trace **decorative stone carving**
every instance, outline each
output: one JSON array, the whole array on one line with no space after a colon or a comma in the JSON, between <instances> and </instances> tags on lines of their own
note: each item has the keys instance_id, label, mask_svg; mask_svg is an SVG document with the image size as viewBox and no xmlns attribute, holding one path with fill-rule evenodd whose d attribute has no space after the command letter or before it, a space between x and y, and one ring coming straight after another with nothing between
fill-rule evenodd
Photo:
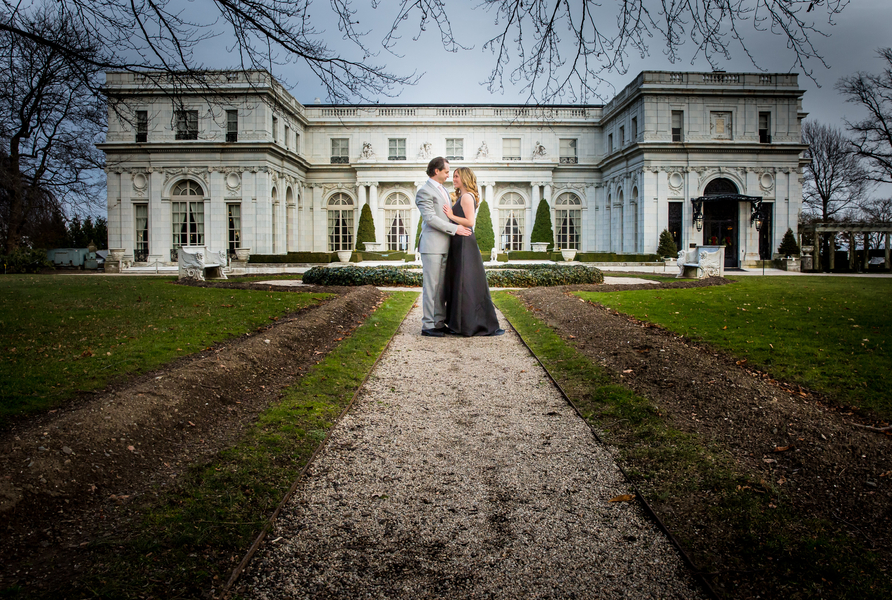
<instances>
[{"instance_id":1,"label":"decorative stone carving","mask_svg":"<svg viewBox=\"0 0 892 600\"><path fill-rule=\"evenodd\" d=\"M489 157L489 149L485 141L483 141L478 149L476 154L476 158L479 159L483 158L484 159Z\"/></svg>"},{"instance_id":2,"label":"decorative stone carving","mask_svg":"<svg viewBox=\"0 0 892 600\"><path fill-rule=\"evenodd\" d=\"M534 149L532 155L532 159L542 158L546 158L547 154L546 148L538 141L534 144Z\"/></svg>"},{"instance_id":3,"label":"decorative stone carving","mask_svg":"<svg viewBox=\"0 0 892 600\"><path fill-rule=\"evenodd\" d=\"M183 176L194 176L200 179L206 183L209 183L208 174L208 170L206 167L202 168L183 167L179 168L163 168L165 185L173 178Z\"/></svg>"},{"instance_id":4,"label":"decorative stone carving","mask_svg":"<svg viewBox=\"0 0 892 600\"><path fill-rule=\"evenodd\" d=\"M766 192L769 192L773 190L775 181L773 175L765 171L761 176L759 180L759 184L761 189Z\"/></svg>"},{"instance_id":5,"label":"decorative stone carving","mask_svg":"<svg viewBox=\"0 0 892 600\"><path fill-rule=\"evenodd\" d=\"M227 188L227 192L234 193L239 191L241 187L241 178L239 174L235 172L231 172L226 175L224 180Z\"/></svg>"},{"instance_id":6,"label":"decorative stone carving","mask_svg":"<svg viewBox=\"0 0 892 600\"><path fill-rule=\"evenodd\" d=\"M422 159L426 159L428 160L432 158L432 144L426 142L421 145L418 155L418 158Z\"/></svg>"},{"instance_id":7,"label":"decorative stone carving","mask_svg":"<svg viewBox=\"0 0 892 600\"><path fill-rule=\"evenodd\" d=\"M363 145L360 158L363 159L374 159L376 155L374 151L370 142L363 142Z\"/></svg>"},{"instance_id":8,"label":"decorative stone carving","mask_svg":"<svg viewBox=\"0 0 892 600\"><path fill-rule=\"evenodd\" d=\"M131 175L133 190L136 196L144 196L146 192L148 184L148 178L144 172L132 172Z\"/></svg>"},{"instance_id":9,"label":"decorative stone carving","mask_svg":"<svg viewBox=\"0 0 892 600\"><path fill-rule=\"evenodd\" d=\"M679 172L677 171L670 174L668 178L668 183L670 190L674 193L680 193L682 189L684 182L684 176Z\"/></svg>"}]
</instances>

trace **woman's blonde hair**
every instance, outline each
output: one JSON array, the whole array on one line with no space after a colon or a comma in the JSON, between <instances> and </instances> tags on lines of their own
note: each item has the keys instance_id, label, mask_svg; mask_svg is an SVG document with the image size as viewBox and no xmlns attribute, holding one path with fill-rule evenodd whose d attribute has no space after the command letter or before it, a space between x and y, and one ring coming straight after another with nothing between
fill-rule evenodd
<instances>
[{"instance_id":1,"label":"woman's blonde hair","mask_svg":"<svg viewBox=\"0 0 892 600\"><path fill-rule=\"evenodd\" d=\"M474 198L474 205L475 211L479 206L479 194L476 176L470 168L466 167L459 167L454 170L454 173L458 174L462 183L466 189ZM456 190L452 193L453 201L458 200L458 190Z\"/></svg>"}]
</instances>

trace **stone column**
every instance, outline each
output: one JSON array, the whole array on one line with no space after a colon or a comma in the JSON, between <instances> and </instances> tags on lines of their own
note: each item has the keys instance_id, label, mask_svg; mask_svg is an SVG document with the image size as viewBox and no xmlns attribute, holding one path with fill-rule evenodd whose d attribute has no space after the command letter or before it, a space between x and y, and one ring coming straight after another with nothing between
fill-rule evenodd
<instances>
[{"instance_id":1,"label":"stone column","mask_svg":"<svg viewBox=\"0 0 892 600\"><path fill-rule=\"evenodd\" d=\"M854 272L855 268L855 262L856 264L855 255L855 236L854 232L849 232L849 269Z\"/></svg>"},{"instance_id":2,"label":"stone column","mask_svg":"<svg viewBox=\"0 0 892 600\"><path fill-rule=\"evenodd\" d=\"M863 267L866 272L869 267L869 238L870 232L863 232L864 250Z\"/></svg>"},{"instance_id":3,"label":"stone column","mask_svg":"<svg viewBox=\"0 0 892 600\"><path fill-rule=\"evenodd\" d=\"M828 258L829 268L831 272L835 269L835 241L837 233L832 231L828 237L828 251L829 255Z\"/></svg>"},{"instance_id":4,"label":"stone column","mask_svg":"<svg viewBox=\"0 0 892 600\"><path fill-rule=\"evenodd\" d=\"M319 184L311 184L312 191L313 225L313 251L320 252L328 252L327 212L323 207L323 187Z\"/></svg>"},{"instance_id":5,"label":"stone column","mask_svg":"<svg viewBox=\"0 0 892 600\"><path fill-rule=\"evenodd\" d=\"M286 252L290 253L296 251L297 247L297 242L296 237L297 229L295 220L296 212L296 206L292 191L292 196L290 200L286 197Z\"/></svg>"},{"instance_id":6,"label":"stone column","mask_svg":"<svg viewBox=\"0 0 892 600\"><path fill-rule=\"evenodd\" d=\"M361 211L362 207L366 204L366 183L362 182L357 183L357 198L358 203L357 208Z\"/></svg>"},{"instance_id":7,"label":"stone column","mask_svg":"<svg viewBox=\"0 0 892 600\"><path fill-rule=\"evenodd\" d=\"M527 240L530 244L530 250L532 250L531 241L532 243L531 236L534 225L534 221L536 217L541 199L540 194L540 186L543 185L539 182L533 182L531 188L531 205L527 211L527 220L528 224L525 228L528 232L526 236Z\"/></svg>"},{"instance_id":8,"label":"stone column","mask_svg":"<svg viewBox=\"0 0 892 600\"><path fill-rule=\"evenodd\" d=\"M368 204L372 214L375 233L375 242L379 243L384 241L383 234L383 216L379 215L378 204L378 182L373 182L369 184L369 189Z\"/></svg>"},{"instance_id":9,"label":"stone column","mask_svg":"<svg viewBox=\"0 0 892 600\"><path fill-rule=\"evenodd\" d=\"M885 258L884 267L886 271L892 270L892 264L890 264L890 234L888 231L885 235L885 242L884 246L885 250Z\"/></svg>"}]
</instances>

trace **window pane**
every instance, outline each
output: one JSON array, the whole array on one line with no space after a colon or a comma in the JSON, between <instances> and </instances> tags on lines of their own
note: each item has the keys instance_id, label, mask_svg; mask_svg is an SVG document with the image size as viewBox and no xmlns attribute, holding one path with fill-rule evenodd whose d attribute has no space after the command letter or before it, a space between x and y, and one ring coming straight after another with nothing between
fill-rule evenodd
<instances>
[{"instance_id":1,"label":"window pane","mask_svg":"<svg viewBox=\"0 0 892 600\"><path fill-rule=\"evenodd\" d=\"M148 205L144 204L134 204L135 212L135 254L134 259L138 262L146 262L148 254Z\"/></svg>"},{"instance_id":2,"label":"window pane","mask_svg":"<svg viewBox=\"0 0 892 600\"><path fill-rule=\"evenodd\" d=\"M226 142L236 142L238 133L238 114L237 110L227 110L227 123Z\"/></svg>"},{"instance_id":3,"label":"window pane","mask_svg":"<svg viewBox=\"0 0 892 600\"><path fill-rule=\"evenodd\" d=\"M136 111L136 137L135 141L138 143L147 142L148 124L148 116L147 111Z\"/></svg>"},{"instance_id":4,"label":"window pane","mask_svg":"<svg viewBox=\"0 0 892 600\"><path fill-rule=\"evenodd\" d=\"M197 110L185 110L176 112L176 133L175 138L178 140L197 140L198 128L198 114Z\"/></svg>"},{"instance_id":5,"label":"window pane","mask_svg":"<svg viewBox=\"0 0 892 600\"><path fill-rule=\"evenodd\" d=\"M446 138L446 159L463 160L463 139L453 138Z\"/></svg>"},{"instance_id":6,"label":"window pane","mask_svg":"<svg viewBox=\"0 0 892 600\"><path fill-rule=\"evenodd\" d=\"M388 160L406 160L406 141L403 137L399 139L393 138L388 140Z\"/></svg>"},{"instance_id":7,"label":"window pane","mask_svg":"<svg viewBox=\"0 0 892 600\"><path fill-rule=\"evenodd\" d=\"M521 160L521 140L518 138L508 138L503 140L503 160Z\"/></svg>"},{"instance_id":8,"label":"window pane","mask_svg":"<svg viewBox=\"0 0 892 600\"><path fill-rule=\"evenodd\" d=\"M240 247L240 204L230 204L228 207L228 238L230 255L235 253L235 249Z\"/></svg>"},{"instance_id":9,"label":"window pane","mask_svg":"<svg viewBox=\"0 0 892 600\"><path fill-rule=\"evenodd\" d=\"M348 163L349 147L349 140L345 138L332 138L331 143L331 163Z\"/></svg>"}]
</instances>

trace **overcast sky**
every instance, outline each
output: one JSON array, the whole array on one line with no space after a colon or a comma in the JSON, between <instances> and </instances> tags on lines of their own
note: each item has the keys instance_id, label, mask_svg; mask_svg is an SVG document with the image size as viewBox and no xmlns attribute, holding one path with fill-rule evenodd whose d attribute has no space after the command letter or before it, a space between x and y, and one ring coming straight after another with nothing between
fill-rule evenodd
<instances>
[{"instance_id":1,"label":"overcast sky","mask_svg":"<svg viewBox=\"0 0 892 600\"><path fill-rule=\"evenodd\" d=\"M494 15L478 7L482 0L449 0L450 21L458 41L472 49L451 53L443 50L437 29L430 26L417 42L411 39L417 29L411 21L402 24L403 35L395 50L400 56L395 56L383 50L368 62L386 65L389 71L400 74L425 73L419 84L404 88L395 98L380 97L381 103L523 103L526 99L519 85L506 88L502 94L491 94L481 83L493 67L493 56L481 46L492 35ZM876 48L892 46L892 0L854 0L835 20L836 26L821 26L831 37L812 36L814 43L830 67L826 68L818 61L810 62L817 84L796 69L794 57L785 47L784 40L767 32L748 31L746 41L758 64L768 72L800 72L799 85L805 90L804 108L812 119L842 127L842 118L854 119L859 116L857 108L843 99L833 87L839 78L859 71L879 72L884 65L876 56ZM607 75L608 80L619 91L642 70L679 70L710 71L708 63L702 59L691 64L692 49L682 49L682 60L672 64L664 56L658 39L654 39L648 57L630 59L628 73ZM312 74L299 64L273 67L273 73L285 83L298 101L310 105L317 96L326 102L324 90ZM359 12L359 29L369 31L365 39L370 49L380 48L380 41L393 20L395 0L384 0L377 10L370 10L368 0L356 1ZM349 50L348 43L340 41L336 25L328 21L329 2L318 0L313 4L313 22L317 30L324 31L326 43L334 49ZM728 72L756 71L742 51L735 46L732 58L720 66ZM606 18L615 19L615 2L602 2ZM608 87L602 87L603 94L609 101L614 92ZM224 67L226 63L216 64L207 60L207 66ZM225 60L225 53L215 55Z\"/></svg>"}]
</instances>

